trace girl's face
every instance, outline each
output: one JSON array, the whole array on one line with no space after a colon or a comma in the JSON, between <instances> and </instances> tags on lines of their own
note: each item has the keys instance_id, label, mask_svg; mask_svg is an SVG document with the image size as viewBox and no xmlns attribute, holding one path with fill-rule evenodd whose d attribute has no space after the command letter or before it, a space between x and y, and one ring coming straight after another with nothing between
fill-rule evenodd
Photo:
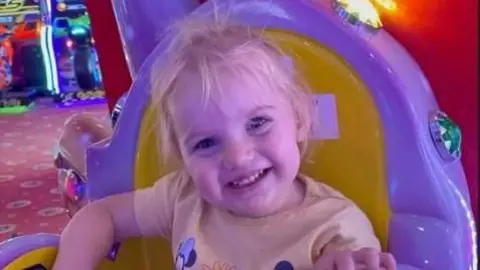
<instances>
[{"instance_id":1,"label":"girl's face","mask_svg":"<svg viewBox=\"0 0 480 270\"><path fill-rule=\"evenodd\" d=\"M198 79L191 80L171 97L170 110L175 121L174 126L179 142L179 146L185 167L203 199L216 206L242 216L259 217L275 213L303 199L302 185L296 180L300 164L300 154L298 143L300 136L297 122L290 104L277 91L267 90L254 81L227 76L222 77L221 91L214 91L206 104L203 101L202 90L196 89L200 84Z\"/></svg>"}]
</instances>

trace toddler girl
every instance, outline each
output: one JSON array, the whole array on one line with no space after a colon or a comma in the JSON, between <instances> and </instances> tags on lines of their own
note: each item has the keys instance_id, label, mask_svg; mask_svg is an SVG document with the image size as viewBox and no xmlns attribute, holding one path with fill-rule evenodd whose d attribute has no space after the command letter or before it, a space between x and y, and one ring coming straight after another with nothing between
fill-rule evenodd
<instances>
[{"instance_id":1,"label":"toddler girl","mask_svg":"<svg viewBox=\"0 0 480 270\"><path fill-rule=\"evenodd\" d=\"M72 265L77 269L91 269L103 259L114 242L137 236L162 236L171 241L176 269L209 269L217 264L240 270L249 269L329 269L354 270L362 266L368 269L396 269L392 256L382 252L369 220L355 204L331 188L299 173L300 166L314 118L310 93L297 76L278 47L260 31L222 22L197 21L192 16L179 23L167 52L167 58L152 69L152 99L159 111L159 139L162 157L180 162L180 169L162 178L151 188L113 196L91 203L75 215L62 234L59 252L54 270L67 269Z\"/></svg>"}]
</instances>

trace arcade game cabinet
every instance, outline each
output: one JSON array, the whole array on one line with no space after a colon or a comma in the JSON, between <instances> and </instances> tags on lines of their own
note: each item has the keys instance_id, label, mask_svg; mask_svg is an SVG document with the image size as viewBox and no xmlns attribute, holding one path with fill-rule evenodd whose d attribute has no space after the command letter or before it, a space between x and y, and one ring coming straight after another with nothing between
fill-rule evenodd
<instances>
[{"instance_id":1,"label":"arcade game cabinet","mask_svg":"<svg viewBox=\"0 0 480 270\"><path fill-rule=\"evenodd\" d=\"M0 6L0 114L22 113L29 109L33 102L34 98L40 94L44 94L49 92L48 79L50 66L50 62L44 53L44 25L41 20L40 9L37 1L31 0L12 0Z\"/></svg>"},{"instance_id":2,"label":"arcade game cabinet","mask_svg":"<svg viewBox=\"0 0 480 270\"><path fill-rule=\"evenodd\" d=\"M75 103L89 103L93 102L104 101L105 94L102 83L102 78L98 61L98 57L94 45L94 40L91 33L90 20L83 0L48 0L45 12L48 22L51 26L52 30L52 47L57 67L56 72L56 78L58 86L54 94L56 101L63 105L69 105Z\"/></svg>"}]
</instances>

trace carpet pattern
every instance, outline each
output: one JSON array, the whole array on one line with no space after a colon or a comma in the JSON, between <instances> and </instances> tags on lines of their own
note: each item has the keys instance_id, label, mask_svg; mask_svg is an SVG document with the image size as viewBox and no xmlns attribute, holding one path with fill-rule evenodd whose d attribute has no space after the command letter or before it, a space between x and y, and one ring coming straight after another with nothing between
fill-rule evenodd
<instances>
[{"instance_id":1,"label":"carpet pattern","mask_svg":"<svg viewBox=\"0 0 480 270\"><path fill-rule=\"evenodd\" d=\"M64 122L72 115L79 112L91 113L104 119L108 113L106 105L94 105L71 108L55 108L51 106L39 106L33 110L23 115L10 115L6 116L0 115L0 242L9 238L14 234L21 235L41 232L52 233L59 233L64 227L68 219L62 204L57 186L56 171L53 162L53 152L55 143L61 132Z\"/></svg>"}]
</instances>

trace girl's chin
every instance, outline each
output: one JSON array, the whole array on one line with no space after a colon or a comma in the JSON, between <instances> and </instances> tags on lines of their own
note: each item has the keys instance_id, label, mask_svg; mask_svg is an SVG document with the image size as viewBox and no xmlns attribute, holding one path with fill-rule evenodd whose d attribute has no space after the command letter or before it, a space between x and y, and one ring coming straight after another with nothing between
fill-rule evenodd
<instances>
[{"instance_id":1,"label":"girl's chin","mask_svg":"<svg viewBox=\"0 0 480 270\"><path fill-rule=\"evenodd\" d=\"M229 210L229 213L234 216L239 217L255 219L256 218L263 218L274 215L280 211L280 209L277 210L271 207L253 207L248 209L241 209Z\"/></svg>"}]
</instances>

